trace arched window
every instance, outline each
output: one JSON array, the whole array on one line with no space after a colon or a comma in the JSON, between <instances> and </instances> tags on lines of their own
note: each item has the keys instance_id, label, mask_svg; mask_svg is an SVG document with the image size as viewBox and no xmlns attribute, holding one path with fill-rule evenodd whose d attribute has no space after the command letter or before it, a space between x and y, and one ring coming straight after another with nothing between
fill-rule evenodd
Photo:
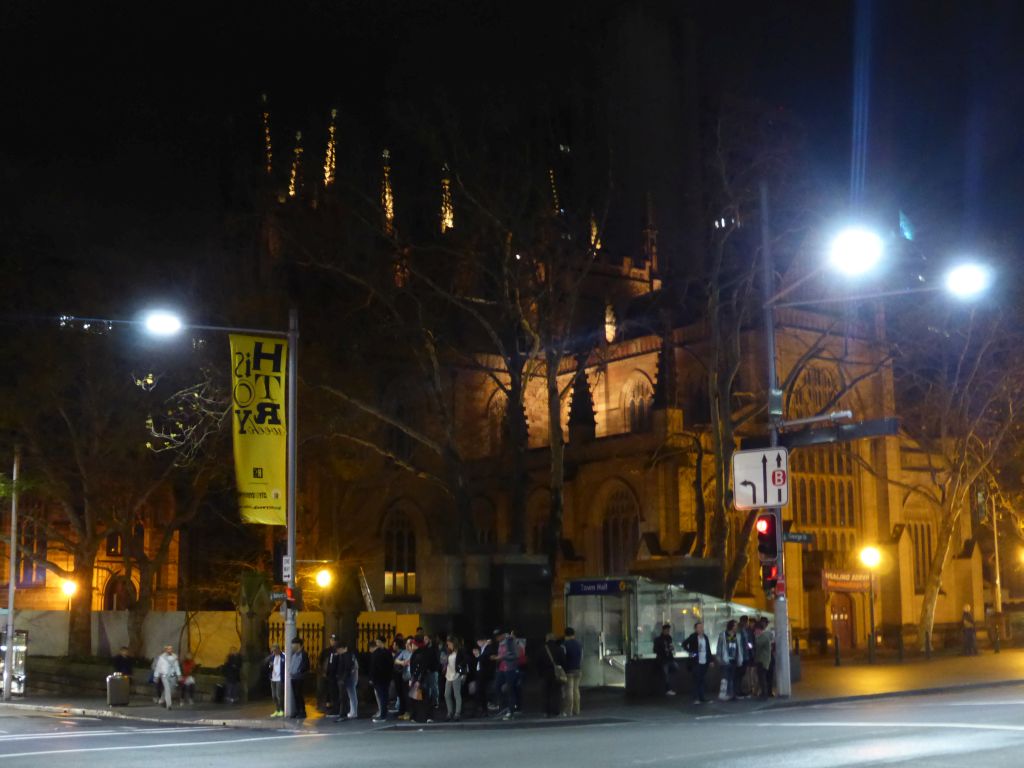
<instances>
[{"instance_id":1,"label":"arched window","mask_svg":"<svg viewBox=\"0 0 1024 768\"><path fill-rule=\"evenodd\" d=\"M400 510L394 510L388 516L383 529L385 561L385 587L384 592L386 596L407 596L416 594L416 540L414 530L407 514Z\"/></svg>"},{"instance_id":2,"label":"arched window","mask_svg":"<svg viewBox=\"0 0 1024 768\"><path fill-rule=\"evenodd\" d=\"M494 509L490 502L484 498L477 498L473 503L473 519L477 542L483 549L492 549L496 544L496 517Z\"/></svg>"},{"instance_id":3,"label":"arched window","mask_svg":"<svg viewBox=\"0 0 1024 768\"><path fill-rule=\"evenodd\" d=\"M603 528L604 571L606 575L626 574L636 554L639 538L639 510L635 499L631 492L625 489L620 489L611 494L607 504L604 517Z\"/></svg>"},{"instance_id":4,"label":"arched window","mask_svg":"<svg viewBox=\"0 0 1024 768\"><path fill-rule=\"evenodd\" d=\"M626 385L623 390L622 403L625 431L631 433L642 433L650 430L651 424L651 411L653 403L653 388L649 379L641 374L636 374Z\"/></svg>"}]
</instances>

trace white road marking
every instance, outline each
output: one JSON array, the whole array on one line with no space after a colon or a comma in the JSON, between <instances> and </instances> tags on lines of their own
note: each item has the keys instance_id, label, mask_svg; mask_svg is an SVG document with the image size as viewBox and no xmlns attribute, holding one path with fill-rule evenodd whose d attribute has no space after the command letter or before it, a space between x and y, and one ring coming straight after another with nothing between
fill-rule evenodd
<instances>
[{"instance_id":1,"label":"white road marking","mask_svg":"<svg viewBox=\"0 0 1024 768\"><path fill-rule=\"evenodd\" d=\"M831 721L829 722L790 722L756 723L757 727L776 728L782 727L799 728L819 728L823 727L836 728L903 728L948 729L991 731L1003 731L1024 732L1024 725L974 724L957 722L951 723L921 722L856 722Z\"/></svg>"},{"instance_id":2,"label":"white road marking","mask_svg":"<svg viewBox=\"0 0 1024 768\"><path fill-rule=\"evenodd\" d=\"M310 733L267 736L194 742L161 743L157 744L116 746L55 750L33 751L18 753L0 754L0 761L13 758L96 752L176 748L187 748L202 747L210 745L239 743L296 738L318 737L322 735Z\"/></svg>"},{"instance_id":3,"label":"white road marking","mask_svg":"<svg viewBox=\"0 0 1024 768\"><path fill-rule=\"evenodd\" d=\"M207 726L203 727L163 728L144 730L103 730L66 732L30 733L16 734L0 736L0 744L8 742L54 739L79 738L102 736L128 736L143 735L149 733L161 734L166 733L192 733L200 731L222 730L215 726Z\"/></svg>"}]
</instances>

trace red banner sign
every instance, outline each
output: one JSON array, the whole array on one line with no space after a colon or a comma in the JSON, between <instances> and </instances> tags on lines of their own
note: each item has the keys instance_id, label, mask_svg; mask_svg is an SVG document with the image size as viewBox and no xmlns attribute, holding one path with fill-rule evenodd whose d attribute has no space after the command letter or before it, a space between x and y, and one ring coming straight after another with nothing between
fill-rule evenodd
<instances>
[{"instance_id":1,"label":"red banner sign","mask_svg":"<svg viewBox=\"0 0 1024 768\"><path fill-rule=\"evenodd\" d=\"M824 591L839 592L869 592L871 575L865 572L822 570L822 587Z\"/></svg>"}]
</instances>

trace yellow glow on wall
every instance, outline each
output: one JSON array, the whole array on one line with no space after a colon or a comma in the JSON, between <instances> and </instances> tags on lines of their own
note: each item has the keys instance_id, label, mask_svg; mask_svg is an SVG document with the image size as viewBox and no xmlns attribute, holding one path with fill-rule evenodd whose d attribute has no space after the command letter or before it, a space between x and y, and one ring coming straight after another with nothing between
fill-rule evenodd
<instances>
[{"instance_id":1,"label":"yellow glow on wall","mask_svg":"<svg viewBox=\"0 0 1024 768\"><path fill-rule=\"evenodd\" d=\"M391 179L390 153L388 149L384 149L382 153L383 171L381 191L381 203L384 219L384 224L385 232L389 235L394 234L394 202Z\"/></svg>"},{"instance_id":2,"label":"yellow glow on wall","mask_svg":"<svg viewBox=\"0 0 1024 768\"><path fill-rule=\"evenodd\" d=\"M265 93L261 95L262 107L262 123L264 139L265 157L265 171L269 176L272 172L272 159L273 155L270 128L270 117L268 101L268 97Z\"/></svg>"},{"instance_id":3,"label":"yellow glow on wall","mask_svg":"<svg viewBox=\"0 0 1024 768\"><path fill-rule=\"evenodd\" d=\"M296 133L296 144L293 153L293 158L290 172L288 190L288 196L293 198L296 196L299 184L299 175L301 167L301 160L303 149L301 145L302 136L301 131Z\"/></svg>"},{"instance_id":4,"label":"yellow glow on wall","mask_svg":"<svg viewBox=\"0 0 1024 768\"><path fill-rule=\"evenodd\" d=\"M616 318L613 307L611 303L607 303L605 311L605 336L606 342L610 343L613 342L616 334L617 327Z\"/></svg>"},{"instance_id":5,"label":"yellow glow on wall","mask_svg":"<svg viewBox=\"0 0 1024 768\"><path fill-rule=\"evenodd\" d=\"M442 191L440 218L440 226L442 235L449 230L454 228L454 211L451 192L451 183L448 166L446 164L443 169L443 176L441 181Z\"/></svg>"},{"instance_id":6,"label":"yellow glow on wall","mask_svg":"<svg viewBox=\"0 0 1024 768\"><path fill-rule=\"evenodd\" d=\"M591 214L590 223L590 243L591 247L595 252L600 250L602 246L601 244L600 235L596 219L593 214Z\"/></svg>"},{"instance_id":7,"label":"yellow glow on wall","mask_svg":"<svg viewBox=\"0 0 1024 768\"><path fill-rule=\"evenodd\" d=\"M330 186L335 181L336 159L336 125L337 109L331 109L331 119L328 128L328 139L325 153L324 168L324 184L325 188Z\"/></svg>"}]
</instances>

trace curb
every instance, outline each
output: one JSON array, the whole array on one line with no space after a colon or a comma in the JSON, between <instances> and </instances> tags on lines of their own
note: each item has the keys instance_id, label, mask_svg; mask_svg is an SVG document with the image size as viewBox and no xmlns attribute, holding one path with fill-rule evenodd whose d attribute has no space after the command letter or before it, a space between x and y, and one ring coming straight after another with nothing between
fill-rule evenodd
<instances>
[{"instance_id":1,"label":"curb","mask_svg":"<svg viewBox=\"0 0 1024 768\"><path fill-rule=\"evenodd\" d=\"M770 703L758 711L781 709L799 708L840 703L907 697L914 697L963 692L992 688L1020 686L1024 685L1024 679L1003 680L969 683L926 688L912 689L865 694L819 698L802 700L779 700L775 703Z\"/></svg>"},{"instance_id":2,"label":"curb","mask_svg":"<svg viewBox=\"0 0 1024 768\"><path fill-rule=\"evenodd\" d=\"M302 725L281 721L274 722L258 719L200 718L190 719L130 714L110 709L88 708L70 706L48 705L13 702L0 702L0 709L5 708L65 715L92 717L107 719L170 725L192 726L196 725L246 729L269 730L303 730Z\"/></svg>"}]
</instances>

